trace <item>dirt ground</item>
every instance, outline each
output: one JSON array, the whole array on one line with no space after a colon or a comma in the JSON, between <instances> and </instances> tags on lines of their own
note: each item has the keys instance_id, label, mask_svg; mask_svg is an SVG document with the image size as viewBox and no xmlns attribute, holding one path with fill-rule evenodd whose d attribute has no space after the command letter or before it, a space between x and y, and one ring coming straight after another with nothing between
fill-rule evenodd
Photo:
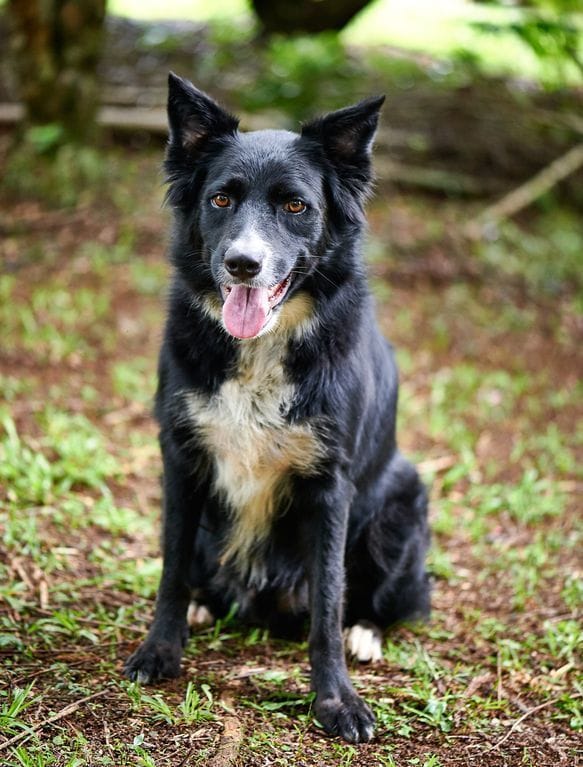
<instances>
[{"instance_id":1,"label":"dirt ground","mask_svg":"<svg viewBox=\"0 0 583 767\"><path fill-rule=\"evenodd\" d=\"M350 669L356 686L377 712L378 728L373 743L355 748L325 736L311 716L306 643L283 643L258 630L243 630L233 620L200 632L189 642L180 679L144 689L123 681L120 667L141 639L151 618L160 563L157 539L160 465L151 410L168 272L164 259L168 214L161 209L160 151L134 155L113 147L104 157L109 179L66 211L1 191L0 368L0 763L7 765L245 765L342 765L568 767L577 763L582 724L580 673L581 547L580 492L582 325L579 293L570 270L553 267L554 236L540 237L541 226L570 232L573 218L531 214L482 247L466 243L457 233L469 214L467 203L381 190L371 208L367 255L380 323L398 350L402 381L399 433L404 451L417 461L431 491L433 615L429 624L398 627L386 636L382 663Z\"/></svg>"}]
</instances>

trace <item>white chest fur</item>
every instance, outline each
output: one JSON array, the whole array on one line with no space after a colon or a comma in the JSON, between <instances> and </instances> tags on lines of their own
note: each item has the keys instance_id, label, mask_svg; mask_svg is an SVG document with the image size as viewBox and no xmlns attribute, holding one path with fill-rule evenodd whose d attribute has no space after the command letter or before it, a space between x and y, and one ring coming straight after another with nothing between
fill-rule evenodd
<instances>
[{"instance_id":1,"label":"white chest fur","mask_svg":"<svg viewBox=\"0 0 583 767\"><path fill-rule=\"evenodd\" d=\"M295 388L286 381L282 360L285 347L277 336L267 336L242 343L236 374L224 382L217 393L211 397L190 393L186 397L189 418L194 424L197 434L212 457L214 465L214 490L227 505L232 517L231 534L225 545L222 561L233 560L243 571L251 565L256 551L268 535L274 514L290 504L291 474L313 475L322 456L322 446L309 423L289 424L285 418L293 402Z\"/></svg>"}]
</instances>

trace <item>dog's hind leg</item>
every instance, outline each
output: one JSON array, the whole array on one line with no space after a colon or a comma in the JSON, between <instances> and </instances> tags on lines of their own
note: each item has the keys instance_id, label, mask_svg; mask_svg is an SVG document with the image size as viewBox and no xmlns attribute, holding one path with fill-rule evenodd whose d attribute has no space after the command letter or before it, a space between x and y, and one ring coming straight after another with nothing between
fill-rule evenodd
<instances>
[{"instance_id":1,"label":"dog's hind leg","mask_svg":"<svg viewBox=\"0 0 583 767\"><path fill-rule=\"evenodd\" d=\"M191 593L191 598L186 617L188 628L192 631L196 631L214 624L217 619L223 619L229 612L235 599L233 592L228 588L227 584L215 582L220 566L219 562L221 550L220 540L213 530L208 518L214 513L218 513L215 499L209 498L202 515L200 524L194 544L189 574Z\"/></svg>"},{"instance_id":2,"label":"dog's hind leg","mask_svg":"<svg viewBox=\"0 0 583 767\"><path fill-rule=\"evenodd\" d=\"M347 594L344 626L352 627L349 634L352 638L346 649L360 660L375 659L372 650L367 650L371 641L353 627L371 625L382 629L402 620L428 617L430 610L430 594L429 579L425 569L425 557L429 542L427 522L427 494L414 467L397 454L390 468L389 490L380 509L348 549L346 557Z\"/></svg>"},{"instance_id":3,"label":"dog's hind leg","mask_svg":"<svg viewBox=\"0 0 583 767\"><path fill-rule=\"evenodd\" d=\"M202 514L201 521L195 540L190 568L191 600L188 607L186 618L187 626L190 631L196 631L214 624L218 615L210 606L207 594L209 581L211 577L211 573L217 569L218 549L214 537L205 530L206 517L210 501L207 501L207 506Z\"/></svg>"}]
</instances>

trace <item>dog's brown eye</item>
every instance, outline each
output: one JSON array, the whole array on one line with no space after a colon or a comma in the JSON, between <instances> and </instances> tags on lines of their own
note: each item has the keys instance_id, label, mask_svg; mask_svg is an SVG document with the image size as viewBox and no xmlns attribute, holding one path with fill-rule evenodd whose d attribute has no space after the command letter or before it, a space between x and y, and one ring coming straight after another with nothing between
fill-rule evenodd
<instances>
[{"instance_id":1,"label":"dog's brown eye","mask_svg":"<svg viewBox=\"0 0 583 767\"><path fill-rule=\"evenodd\" d=\"M230 206L231 202L230 198L227 195L219 193L211 197L211 201L212 205L218 208L226 208Z\"/></svg>"},{"instance_id":2,"label":"dog's brown eye","mask_svg":"<svg viewBox=\"0 0 583 767\"><path fill-rule=\"evenodd\" d=\"M306 209L306 204L302 200L298 199L294 199L287 202L284 206L284 210L290 213L294 214L298 214L303 213Z\"/></svg>"}]
</instances>

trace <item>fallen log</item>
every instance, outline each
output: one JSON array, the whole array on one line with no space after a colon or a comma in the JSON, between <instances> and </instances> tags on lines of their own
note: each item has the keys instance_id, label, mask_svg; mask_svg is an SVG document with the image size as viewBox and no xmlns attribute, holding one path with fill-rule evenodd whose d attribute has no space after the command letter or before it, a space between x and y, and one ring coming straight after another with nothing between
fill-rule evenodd
<instances>
[{"instance_id":1,"label":"fallen log","mask_svg":"<svg viewBox=\"0 0 583 767\"><path fill-rule=\"evenodd\" d=\"M380 132L377 143L381 151L374 162L379 181L456 196L477 197L500 193L509 182L491 176L483 177L466 173L428 166L405 163L385 157L394 148L402 145L407 141L403 131L387 129ZM577 170L583 164L581 143L575 147L524 184L487 209L465 227L464 231L467 236L474 239L481 237L485 227L495 224L503 219L513 215L560 181ZM103 105L97 115L98 124L107 129L124 133L145 132L166 137L168 131L166 110L163 106L143 107ZM0 103L0 124L10 125L19 123L23 119L24 111L22 105L15 103ZM265 128L265 116L247 114L241 119L244 127L251 130ZM120 94L120 100L125 96L132 94Z\"/></svg>"},{"instance_id":2,"label":"fallen log","mask_svg":"<svg viewBox=\"0 0 583 767\"><path fill-rule=\"evenodd\" d=\"M156 134L166 135L168 131L166 112L165 108L145 108L105 106L98 111L97 122L103 127L115 130L126 131L132 131L141 130ZM0 103L0 124L10 125L19 123L24 118L24 109L21 104L13 103Z\"/></svg>"},{"instance_id":3,"label":"fallen log","mask_svg":"<svg viewBox=\"0 0 583 767\"><path fill-rule=\"evenodd\" d=\"M481 196L498 192L504 187L504 182L490 179L484 179L466 174L435 168L412 165L384 158L382 153L375 159L375 169L380 183L392 183L424 190L459 196ZM112 130L127 133L143 131L155 135L166 136L168 131L166 109L162 107L150 108L111 106L102 106L97 115L98 122L102 127ZM0 105L0 124L15 124L23 120L24 110L20 104L4 103ZM252 130L266 127L264 118L260 115L243 115L242 122L245 128ZM381 142L381 149L389 147L391 140L386 130ZM394 140L399 141L401 138L398 134Z\"/></svg>"},{"instance_id":4,"label":"fallen log","mask_svg":"<svg viewBox=\"0 0 583 767\"><path fill-rule=\"evenodd\" d=\"M484 196L497 192L504 188L505 182L490 178L484 179L476 176L448 170L407 164L377 156L374 163L375 171L380 182L387 182L420 189L430 192L440 192L454 196Z\"/></svg>"}]
</instances>

